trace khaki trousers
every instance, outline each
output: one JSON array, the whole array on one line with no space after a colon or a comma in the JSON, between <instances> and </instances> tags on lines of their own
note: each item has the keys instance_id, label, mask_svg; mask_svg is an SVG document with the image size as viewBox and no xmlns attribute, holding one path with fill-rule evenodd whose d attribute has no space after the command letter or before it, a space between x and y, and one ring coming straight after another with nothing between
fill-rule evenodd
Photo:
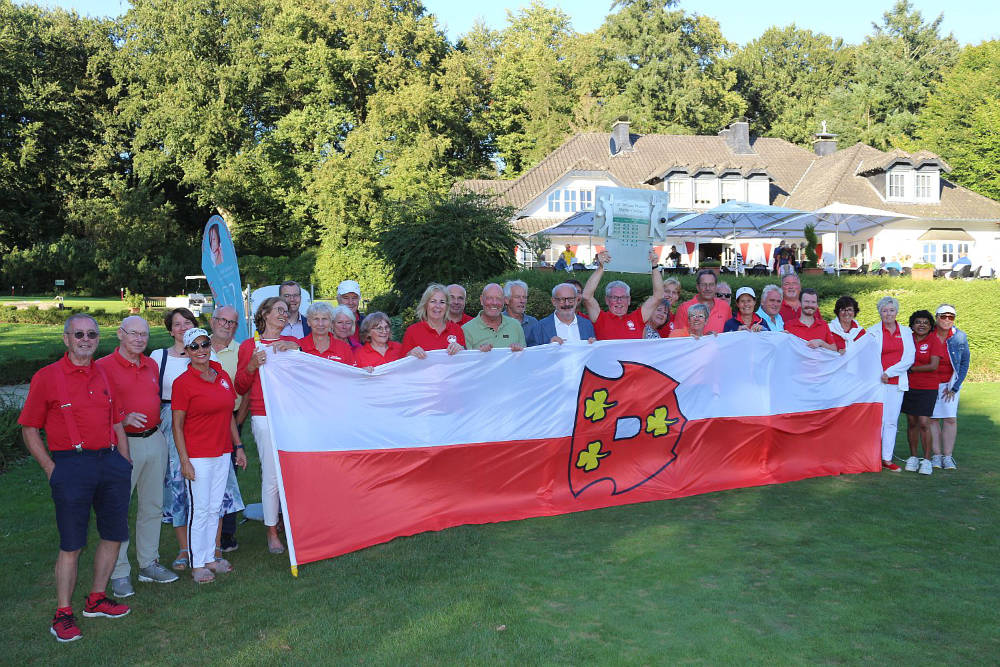
<instances>
[{"instance_id":1,"label":"khaki trousers","mask_svg":"<svg viewBox=\"0 0 1000 667\"><path fill-rule=\"evenodd\" d=\"M164 491L164 480L168 462L167 442L161 431L157 430L154 434L144 438L128 437L129 449L133 464L131 480L131 490L136 492L136 514L135 537L137 562L140 569L147 567L159 559L159 543L162 519L162 507ZM129 545L129 541L124 541L121 545L117 561L111 578L122 578L130 575L130 566L127 553Z\"/></svg>"}]
</instances>

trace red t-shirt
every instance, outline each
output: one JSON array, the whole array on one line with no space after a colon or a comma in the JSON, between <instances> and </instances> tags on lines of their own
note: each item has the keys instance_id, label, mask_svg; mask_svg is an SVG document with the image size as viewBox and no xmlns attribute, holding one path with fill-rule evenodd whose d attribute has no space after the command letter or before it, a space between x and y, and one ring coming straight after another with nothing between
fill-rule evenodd
<instances>
[{"instance_id":1,"label":"red t-shirt","mask_svg":"<svg viewBox=\"0 0 1000 667\"><path fill-rule=\"evenodd\" d=\"M266 416L266 411L258 372L247 372L247 366L256 348L257 341L253 338L249 338L241 342L238 353L237 374L233 381L238 395L249 393L251 416ZM277 340L283 340L299 343L296 337L283 335ZM267 345L277 342L273 340L268 341L260 340L260 344Z\"/></svg>"},{"instance_id":2,"label":"red t-shirt","mask_svg":"<svg viewBox=\"0 0 1000 667\"><path fill-rule=\"evenodd\" d=\"M93 362L87 366L75 366L68 358L68 353L64 353L63 358L37 371L32 378L28 394L18 420L19 425L44 429L49 451L71 451L76 443L72 440L66 420L72 414L84 449L93 450L106 448L111 445L118 445L112 424L120 422L124 416L109 379L105 381L106 375L101 373ZM57 374L63 374L71 408L62 408L66 398L62 394Z\"/></svg>"},{"instance_id":3,"label":"red t-shirt","mask_svg":"<svg viewBox=\"0 0 1000 667\"><path fill-rule=\"evenodd\" d=\"M385 355L383 355L373 348L370 343L366 343L355 351L355 355L356 365L361 368L374 367L405 357L402 344L394 341L389 341L387 350Z\"/></svg>"},{"instance_id":4,"label":"red t-shirt","mask_svg":"<svg viewBox=\"0 0 1000 667\"><path fill-rule=\"evenodd\" d=\"M709 316L704 329L704 333L722 333L726 322L733 317L732 311L730 307L724 300L718 299L714 299L713 306L710 311ZM696 297L683 303L679 306L674 316L673 322L675 327L682 327L687 328L688 322L687 316L688 310L691 306L699 302Z\"/></svg>"},{"instance_id":5,"label":"red t-shirt","mask_svg":"<svg viewBox=\"0 0 1000 667\"><path fill-rule=\"evenodd\" d=\"M210 361L209 365L218 373L212 383L201 378L201 373L191 365L173 382L171 407L174 412L185 411L183 431L188 458L200 458L217 457L232 451L233 445L231 426L236 396L231 379L218 362Z\"/></svg>"},{"instance_id":6,"label":"red t-shirt","mask_svg":"<svg viewBox=\"0 0 1000 667\"><path fill-rule=\"evenodd\" d=\"M913 366L920 366L930 363L931 356L936 356L940 358L947 356L945 346L937 335L932 332L921 341L914 340L915 348L915 356ZM920 372L908 371L909 385L910 389L937 389L940 382L940 365L938 370L934 372Z\"/></svg>"},{"instance_id":7,"label":"red t-shirt","mask_svg":"<svg viewBox=\"0 0 1000 667\"><path fill-rule=\"evenodd\" d=\"M814 320L812 326L806 326L799 318L789 321L784 321L784 330L806 341L818 339L831 344L835 344L834 335L830 332L828 324L820 317L814 315Z\"/></svg>"},{"instance_id":8,"label":"red t-shirt","mask_svg":"<svg viewBox=\"0 0 1000 667\"><path fill-rule=\"evenodd\" d=\"M903 343L901 335L901 329L897 322L896 328L894 333L890 333L885 327L884 323L881 324L883 334L881 360L883 371L896 364L901 360L903 352ZM888 384L898 385L899 381L898 376L889 378Z\"/></svg>"},{"instance_id":9,"label":"red t-shirt","mask_svg":"<svg viewBox=\"0 0 1000 667\"><path fill-rule=\"evenodd\" d=\"M328 332L329 344L326 350L321 352L316 347L312 333L298 340L300 346L302 351L323 358L354 366L354 352L349 344L336 338Z\"/></svg>"},{"instance_id":10,"label":"red t-shirt","mask_svg":"<svg viewBox=\"0 0 1000 667\"><path fill-rule=\"evenodd\" d=\"M949 329L945 340L941 341L943 350L938 369L938 383L950 382L954 371L947 349L946 341L953 335L953 330ZM932 333L940 342L940 338L937 334L937 329Z\"/></svg>"},{"instance_id":11,"label":"red t-shirt","mask_svg":"<svg viewBox=\"0 0 1000 667\"><path fill-rule=\"evenodd\" d=\"M850 342L854 342L858 340L865 334L866 330L860 327L857 322L852 320L850 331L858 327L858 331ZM846 341L842 336L834 334L833 337L833 341L839 351L846 348Z\"/></svg>"},{"instance_id":12,"label":"red t-shirt","mask_svg":"<svg viewBox=\"0 0 1000 667\"><path fill-rule=\"evenodd\" d=\"M623 317L616 316L607 311L601 311L597 319L594 323L595 337L599 340L632 339L642 339L644 332L644 324L641 307Z\"/></svg>"},{"instance_id":13,"label":"red t-shirt","mask_svg":"<svg viewBox=\"0 0 1000 667\"><path fill-rule=\"evenodd\" d=\"M787 328L787 323L791 321L798 320L801 315L801 301L798 308L793 308L784 301L783 301L778 314L782 317L783 322L785 322Z\"/></svg>"},{"instance_id":14,"label":"red t-shirt","mask_svg":"<svg viewBox=\"0 0 1000 667\"><path fill-rule=\"evenodd\" d=\"M158 426L160 422L159 370L155 362L147 356L140 354L139 365L133 364L122 356L118 347L110 354L94 363L104 370L115 395L119 400L124 416L135 411L148 417L144 426L136 428L130 427L125 429L127 433L140 433Z\"/></svg>"},{"instance_id":15,"label":"red t-shirt","mask_svg":"<svg viewBox=\"0 0 1000 667\"><path fill-rule=\"evenodd\" d=\"M457 324L459 328L467 322L472 320L473 316L467 314L467 313L463 312L460 320ZM450 320L449 322L455 323Z\"/></svg>"},{"instance_id":16,"label":"red t-shirt","mask_svg":"<svg viewBox=\"0 0 1000 667\"><path fill-rule=\"evenodd\" d=\"M439 334L427 321L421 321L413 324L405 331L402 343L404 353L407 353L415 347L421 347L424 351L447 349L450 343L456 342L464 348L465 340L463 331L459 325L450 321L446 321L444 330Z\"/></svg>"}]
</instances>

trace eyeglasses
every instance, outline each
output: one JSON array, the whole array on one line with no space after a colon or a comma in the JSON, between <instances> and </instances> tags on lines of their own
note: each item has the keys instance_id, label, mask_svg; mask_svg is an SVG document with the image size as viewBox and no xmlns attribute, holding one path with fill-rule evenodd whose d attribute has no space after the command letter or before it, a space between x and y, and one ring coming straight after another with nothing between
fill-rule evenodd
<instances>
[{"instance_id":1,"label":"eyeglasses","mask_svg":"<svg viewBox=\"0 0 1000 667\"><path fill-rule=\"evenodd\" d=\"M946 313L943 313L938 315L939 320L940 319L944 319L953 320L955 319L955 315Z\"/></svg>"},{"instance_id":2,"label":"eyeglasses","mask_svg":"<svg viewBox=\"0 0 1000 667\"><path fill-rule=\"evenodd\" d=\"M387 325L377 325L379 326L374 326L371 328L373 331L386 332L391 332L391 327Z\"/></svg>"},{"instance_id":3,"label":"eyeglasses","mask_svg":"<svg viewBox=\"0 0 1000 667\"><path fill-rule=\"evenodd\" d=\"M211 346L211 341L206 341L200 344L195 342L185 346L185 349L192 350L190 351L195 351L199 349L205 349Z\"/></svg>"},{"instance_id":4,"label":"eyeglasses","mask_svg":"<svg viewBox=\"0 0 1000 667\"><path fill-rule=\"evenodd\" d=\"M731 293L718 293L717 291L716 296L718 298L731 299L732 295Z\"/></svg>"},{"instance_id":5,"label":"eyeglasses","mask_svg":"<svg viewBox=\"0 0 1000 667\"><path fill-rule=\"evenodd\" d=\"M225 326L237 326L237 321L215 316L213 319L216 320Z\"/></svg>"},{"instance_id":6,"label":"eyeglasses","mask_svg":"<svg viewBox=\"0 0 1000 667\"><path fill-rule=\"evenodd\" d=\"M607 302L608 301L624 301L629 299L631 297L623 295L621 296L610 295L606 297Z\"/></svg>"},{"instance_id":7,"label":"eyeglasses","mask_svg":"<svg viewBox=\"0 0 1000 667\"><path fill-rule=\"evenodd\" d=\"M125 335L141 339L149 337L149 333L144 331L131 331L120 328L119 330L123 332Z\"/></svg>"},{"instance_id":8,"label":"eyeglasses","mask_svg":"<svg viewBox=\"0 0 1000 667\"><path fill-rule=\"evenodd\" d=\"M77 340L81 340L85 338L85 337L91 340L97 339L99 336L99 332L92 330L85 331L76 331L72 334Z\"/></svg>"},{"instance_id":9,"label":"eyeglasses","mask_svg":"<svg viewBox=\"0 0 1000 667\"><path fill-rule=\"evenodd\" d=\"M575 297L553 297L555 301L565 303L571 302L575 302L577 297L573 296Z\"/></svg>"}]
</instances>

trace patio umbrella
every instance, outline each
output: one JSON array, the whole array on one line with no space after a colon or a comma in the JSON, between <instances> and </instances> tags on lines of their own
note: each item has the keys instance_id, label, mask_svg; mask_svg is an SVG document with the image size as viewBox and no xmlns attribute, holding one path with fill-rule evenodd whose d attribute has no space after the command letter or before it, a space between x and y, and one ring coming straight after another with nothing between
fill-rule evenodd
<instances>
[{"instance_id":1,"label":"patio umbrella","mask_svg":"<svg viewBox=\"0 0 1000 667\"><path fill-rule=\"evenodd\" d=\"M767 227L802 214L804 211L741 201L730 201L702 213L694 213L677 218L665 226L668 233L687 235L750 238L760 238L772 235L762 233Z\"/></svg>"},{"instance_id":2,"label":"patio umbrella","mask_svg":"<svg viewBox=\"0 0 1000 667\"><path fill-rule=\"evenodd\" d=\"M840 271L840 249L839 234L842 229L853 236L870 228L881 227L893 222L915 216L884 210L834 202L829 205L770 225L767 231L782 232L802 232L808 224L814 226L817 233L835 232L835 263L837 276Z\"/></svg>"}]
</instances>

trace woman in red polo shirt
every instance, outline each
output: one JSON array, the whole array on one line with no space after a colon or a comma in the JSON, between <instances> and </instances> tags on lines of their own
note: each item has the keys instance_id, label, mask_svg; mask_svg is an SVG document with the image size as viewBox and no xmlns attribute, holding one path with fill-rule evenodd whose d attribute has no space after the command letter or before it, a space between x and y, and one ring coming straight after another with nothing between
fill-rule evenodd
<instances>
[{"instance_id":1,"label":"woman in red polo shirt","mask_svg":"<svg viewBox=\"0 0 1000 667\"><path fill-rule=\"evenodd\" d=\"M449 299L445 286L438 284L429 284L416 307L416 314L419 321L407 328L402 341L403 352L424 359L426 351L445 349L451 356L465 349L464 333L458 324L447 319Z\"/></svg>"},{"instance_id":2,"label":"woman in red polo shirt","mask_svg":"<svg viewBox=\"0 0 1000 667\"><path fill-rule=\"evenodd\" d=\"M834 337L834 342L838 350L842 350L861 338L865 333L865 329L860 326L855 319L859 313L859 305L853 297L845 295L839 298L835 304L834 311L835 317L829 322L829 328Z\"/></svg>"},{"instance_id":3,"label":"woman in red polo shirt","mask_svg":"<svg viewBox=\"0 0 1000 667\"><path fill-rule=\"evenodd\" d=\"M210 361L211 342L207 332L199 327L186 330L183 340L190 363L184 373L174 381L172 389L172 427L175 444L188 495L189 517L187 528L193 579L200 584L213 581L216 573L230 572L234 568L224 559L215 557L215 547L223 496L231 467L231 458L234 451L236 464L245 469L246 459L233 415L236 396L231 379L218 362Z\"/></svg>"},{"instance_id":4,"label":"woman in red polo shirt","mask_svg":"<svg viewBox=\"0 0 1000 667\"><path fill-rule=\"evenodd\" d=\"M899 303L894 297L887 296L879 299L877 307L882 322L869 328L867 333L878 341L881 351L883 396L882 438L882 469L897 472L902 469L892 461L897 431L897 424L904 393L908 387L907 371L913 362L914 356L913 337L910 329L896 322L899 307Z\"/></svg>"},{"instance_id":5,"label":"woman in red polo shirt","mask_svg":"<svg viewBox=\"0 0 1000 667\"><path fill-rule=\"evenodd\" d=\"M329 304L317 301L312 303L305 314L312 333L298 340L302 351L320 357L353 366L354 362L354 354L349 344L335 337L331 331L333 326L334 310Z\"/></svg>"},{"instance_id":6,"label":"woman in red polo shirt","mask_svg":"<svg viewBox=\"0 0 1000 667\"><path fill-rule=\"evenodd\" d=\"M401 343L390 340L391 332L391 323L387 315L381 312L375 312L367 315L362 322L359 332L359 336L363 345L355 351L356 365L360 368L370 369L377 366L397 360L406 356Z\"/></svg>"},{"instance_id":7,"label":"woman in red polo shirt","mask_svg":"<svg viewBox=\"0 0 1000 667\"><path fill-rule=\"evenodd\" d=\"M915 354L913 364L908 371L908 389L905 393L902 403L901 412L907 415L907 432L910 455L904 468L908 471L916 470L921 474L932 475L932 437L930 426L938 391L938 384L940 359L948 354L941 341L936 335L932 335L935 320L928 310L919 310L910 315L909 324L913 334ZM921 442L923 446L923 458L918 459Z\"/></svg>"},{"instance_id":8,"label":"woman in red polo shirt","mask_svg":"<svg viewBox=\"0 0 1000 667\"><path fill-rule=\"evenodd\" d=\"M282 336L281 332L288 320L288 304L279 297L271 297L262 301L253 319L260 339L246 339L240 346L238 356L237 374L234 380L237 393L242 395L249 392L252 431L256 442L261 465L262 503L269 551L274 554L284 553L285 548L278 536L277 525L279 510L279 495L272 440L268 424L258 368L268 360L266 347L271 346L277 352L300 348L297 339L291 336Z\"/></svg>"}]
</instances>

